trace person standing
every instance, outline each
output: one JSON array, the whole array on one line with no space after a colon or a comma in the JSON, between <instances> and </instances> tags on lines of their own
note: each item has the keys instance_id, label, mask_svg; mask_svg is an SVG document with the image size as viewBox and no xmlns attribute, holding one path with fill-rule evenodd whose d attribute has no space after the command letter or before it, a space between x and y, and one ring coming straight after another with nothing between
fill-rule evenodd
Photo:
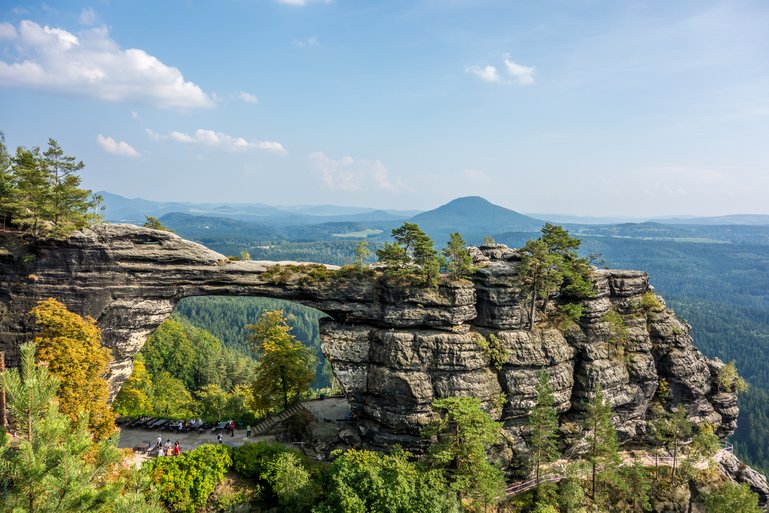
<instances>
[{"instance_id":1,"label":"person standing","mask_svg":"<svg viewBox=\"0 0 769 513\"><path fill-rule=\"evenodd\" d=\"M217 437L218 443L222 443L223 442L222 438L222 434L220 431L217 435Z\"/></svg>"},{"instance_id":2,"label":"person standing","mask_svg":"<svg viewBox=\"0 0 769 513\"><path fill-rule=\"evenodd\" d=\"M173 450L173 455L175 456L179 456L180 452L181 452L180 445L179 441L177 440L175 443Z\"/></svg>"},{"instance_id":3,"label":"person standing","mask_svg":"<svg viewBox=\"0 0 769 513\"><path fill-rule=\"evenodd\" d=\"M251 435L251 427L249 423L246 428L246 437L250 437Z\"/></svg>"},{"instance_id":4,"label":"person standing","mask_svg":"<svg viewBox=\"0 0 769 513\"><path fill-rule=\"evenodd\" d=\"M231 437L235 437L234 436L235 425L233 420L230 420L229 428L230 428Z\"/></svg>"}]
</instances>

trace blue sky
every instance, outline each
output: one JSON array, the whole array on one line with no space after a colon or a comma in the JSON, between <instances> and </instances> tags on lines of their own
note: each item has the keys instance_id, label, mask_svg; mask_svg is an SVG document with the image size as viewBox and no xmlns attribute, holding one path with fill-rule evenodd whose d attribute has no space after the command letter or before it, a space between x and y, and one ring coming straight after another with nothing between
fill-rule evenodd
<instances>
[{"instance_id":1,"label":"blue sky","mask_svg":"<svg viewBox=\"0 0 769 513\"><path fill-rule=\"evenodd\" d=\"M84 160L83 183L89 188L157 200L256 202L272 204L332 204L427 210L458 196L477 195L522 212L641 216L679 214L769 213L769 2L758 0L661 2L577 0L527 2L508 0L420 0L408 1L320 0L120 1L0 3L0 125L10 147L42 145L54 136L67 152Z\"/></svg>"}]
</instances>

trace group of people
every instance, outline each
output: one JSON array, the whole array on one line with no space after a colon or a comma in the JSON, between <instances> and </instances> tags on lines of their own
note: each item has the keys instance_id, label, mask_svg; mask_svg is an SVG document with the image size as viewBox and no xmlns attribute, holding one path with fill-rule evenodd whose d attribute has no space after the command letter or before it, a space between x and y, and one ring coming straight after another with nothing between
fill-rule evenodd
<instances>
[{"instance_id":1,"label":"group of people","mask_svg":"<svg viewBox=\"0 0 769 513\"><path fill-rule=\"evenodd\" d=\"M161 435L158 435L154 449L158 457L163 456L178 456L181 452L180 442L178 440L172 445L170 438L166 440L165 444L163 444L162 437Z\"/></svg>"}]
</instances>

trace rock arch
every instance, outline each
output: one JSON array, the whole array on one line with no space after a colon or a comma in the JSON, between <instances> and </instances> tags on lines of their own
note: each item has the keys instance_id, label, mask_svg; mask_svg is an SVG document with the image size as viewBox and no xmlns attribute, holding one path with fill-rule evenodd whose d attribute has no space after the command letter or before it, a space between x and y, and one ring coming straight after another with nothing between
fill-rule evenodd
<instances>
[{"instance_id":1,"label":"rock arch","mask_svg":"<svg viewBox=\"0 0 769 513\"><path fill-rule=\"evenodd\" d=\"M594 383L599 381L615 407L617 426L626 438L641 438L646 428L647 411L660 379L668 380L675 398L685 403L692 419L717 424L720 436L733 432L738 411L735 394L721 393L715 385L721 362L707 359L692 345L688 327L669 312L647 312L637 309L638 299L650 289L646 272L604 270L594 272L595 298L584 302L585 313L577 329L561 330L551 326L528 331L527 296L517 277L518 253L501 245L473 251L483 266L471 281L443 284L436 290L386 286L374 273L345 272L334 266L290 262L230 261L224 256L173 234L127 225L102 225L60 241L40 241L28 246L4 232L0 262L0 347L8 353L12 366L18 356L18 346L32 334L27 312L41 299L55 297L80 314L94 316L103 332L103 341L116 355L110 378L115 392L130 374L132 357L182 297L208 295L261 296L291 300L323 311L331 317L321 325L322 349L345 391L362 433L373 445L397 442L413 448L421 445L420 431L431 418L430 404L434 398L456 395L471 395L480 398L516 440L533 400L537 373L542 366L550 370L559 410L567 418L578 414L582 399L590 396ZM620 361L607 357L609 337L604 315L611 307L621 314L628 328L627 357ZM505 362L494 362L478 340L494 333L509 356Z\"/></svg>"}]
</instances>

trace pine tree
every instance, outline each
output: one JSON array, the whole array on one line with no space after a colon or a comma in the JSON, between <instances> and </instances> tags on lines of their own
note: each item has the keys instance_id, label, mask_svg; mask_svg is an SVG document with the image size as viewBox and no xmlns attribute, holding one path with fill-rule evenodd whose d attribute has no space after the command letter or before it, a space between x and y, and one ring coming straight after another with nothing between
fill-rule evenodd
<instances>
[{"instance_id":1,"label":"pine tree","mask_svg":"<svg viewBox=\"0 0 769 513\"><path fill-rule=\"evenodd\" d=\"M58 409L56 397L58 381L49 371L48 366L35 364L34 358L36 347L34 343L22 345L21 373L14 369L6 371L3 381L7 392L9 411L13 424L18 426L20 441L15 450L0 453L0 471L9 485L3 497L4 510L18 512L64 512L103 511L116 500L119 490L116 483L109 480L111 468L122 458L122 452L117 449L112 441L93 442L87 427L86 418L81 416L74 424Z\"/></svg>"},{"instance_id":2,"label":"pine tree","mask_svg":"<svg viewBox=\"0 0 769 513\"><path fill-rule=\"evenodd\" d=\"M437 434L438 442L431 449L432 460L445 469L451 488L463 498L479 501L485 504L498 502L504 495L504 476L501 470L487 459L487 450L499 440L501 424L495 421L481 409L480 402L477 398L450 397L433 401L432 406L441 414L441 421L429 431Z\"/></svg>"},{"instance_id":3,"label":"pine tree","mask_svg":"<svg viewBox=\"0 0 769 513\"><path fill-rule=\"evenodd\" d=\"M619 463L619 446L616 431L612 422L613 411L611 405L606 399L601 389L600 384L596 383L592 399L588 402L584 427L587 432L586 438L588 445L587 459L591 466L591 499L596 500L598 470L602 467L604 472L610 473Z\"/></svg>"},{"instance_id":4,"label":"pine tree","mask_svg":"<svg viewBox=\"0 0 769 513\"><path fill-rule=\"evenodd\" d=\"M88 225L91 219L88 213L90 209L95 208L100 200L91 199L91 191L80 188L81 179L77 173L84 168L84 163L76 160L73 156L65 155L57 141L51 138L48 142L48 147L44 153L42 161L50 181L51 219L54 227L53 234L60 236L65 235L76 229L82 228Z\"/></svg>"},{"instance_id":5,"label":"pine tree","mask_svg":"<svg viewBox=\"0 0 769 513\"><path fill-rule=\"evenodd\" d=\"M386 265L385 274L392 277L405 278L414 277L427 287L437 287L440 267L441 262L435 249L432 239L420 229L417 224L405 222L402 226L391 230L395 243L385 243L384 247L376 252L379 261Z\"/></svg>"},{"instance_id":6,"label":"pine tree","mask_svg":"<svg viewBox=\"0 0 769 513\"><path fill-rule=\"evenodd\" d=\"M447 269L452 279L457 279L467 277L472 274L475 270L473 266L473 260L466 246L466 243L458 232L454 232L450 236L447 246L442 252L447 261Z\"/></svg>"},{"instance_id":7,"label":"pine tree","mask_svg":"<svg viewBox=\"0 0 769 513\"><path fill-rule=\"evenodd\" d=\"M47 223L51 216L51 188L45 168L42 164L42 158L39 147L29 150L19 146L13 159L12 166L15 186L13 195L10 203L14 224L34 236L38 236L46 232L50 228Z\"/></svg>"},{"instance_id":8,"label":"pine tree","mask_svg":"<svg viewBox=\"0 0 769 513\"><path fill-rule=\"evenodd\" d=\"M358 269L362 269L364 266L366 261L370 255L370 251L368 243L366 240L361 240L357 245L355 250L356 258L355 264Z\"/></svg>"},{"instance_id":9,"label":"pine tree","mask_svg":"<svg viewBox=\"0 0 769 513\"><path fill-rule=\"evenodd\" d=\"M53 299L48 299L40 302L31 312L41 330L35 341L38 348L38 359L47 363L51 374L57 377L61 384L57 392L61 409L74 423L84 411L89 414L88 425L97 439L105 439L114 432L115 415L109 404L109 389L105 376L112 357L109 349L101 345L101 333L92 318L83 318L71 312L61 303Z\"/></svg>"},{"instance_id":10,"label":"pine tree","mask_svg":"<svg viewBox=\"0 0 769 513\"><path fill-rule=\"evenodd\" d=\"M692 423L688 420L685 408L680 405L670 411L663 411L660 417L653 424L653 430L656 438L672 449L673 459L671 473L671 482L675 480L678 463L680 446L692 433Z\"/></svg>"},{"instance_id":11,"label":"pine tree","mask_svg":"<svg viewBox=\"0 0 769 513\"><path fill-rule=\"evenodd\" d=\"M12 206L12 198L14 194L14 179L11 166L12 160L5 143L5 137L2 131L0 131L0 228L5 228L9 225Z\"/></svg>"},{"instance_id":12,"label":"pine tree","mask_svg":"<svg viewBox=\"0 0 769 513\"><path fill-rule=\"evenodd\" d=\"M552 387L549 382L549 376L543 368L539 374L538 383L536 389L536 403L529 416L528 426L530 430L531 461L535 468L536 482L538 487L540 482L540 471L542 464L554 461L559 457L558 442L558 414L554 407L555 403Z\"/></svg>"}]
</instances>

